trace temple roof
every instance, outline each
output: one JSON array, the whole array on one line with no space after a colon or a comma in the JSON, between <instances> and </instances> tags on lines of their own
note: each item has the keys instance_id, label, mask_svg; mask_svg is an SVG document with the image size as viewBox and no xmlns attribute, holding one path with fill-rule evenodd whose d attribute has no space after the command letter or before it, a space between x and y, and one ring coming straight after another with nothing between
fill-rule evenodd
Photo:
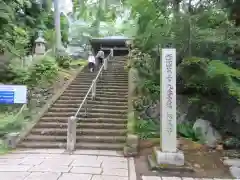
<instances>
[{"instance_id":1,"label":"temple roof","mask_svg":"<svg viewBox=\"0 0 240 180\"><path fill-rule=\"evenodd\" d=\"M45 43L47 42L43 39L45 38L39 37L35 40L35 43Z\"/></svg>"},{"instance_id":2,"label":"temple roof","mask_svg":"<svg viewBox=\"0 0 240 180\"><path fill-rule=\"evenodd\" d=\"M101 38L103 39L130 39L128 37L122 36L108 36L106 37Z\"/></svg>"},{"instance_id":3,"label":"temple roof","mask_svg":"<svg viewBox=\"0 0 240 180\"><path fill-rule=\"evenodd\" d=\"M122 36L106 36L108 37L98 38L94 38L90 39L90 43L93 45L98 44L113 45L120 45L124 43L124 45L127 40L131 40L130 38Z\"/></svg>"}]
</instances>

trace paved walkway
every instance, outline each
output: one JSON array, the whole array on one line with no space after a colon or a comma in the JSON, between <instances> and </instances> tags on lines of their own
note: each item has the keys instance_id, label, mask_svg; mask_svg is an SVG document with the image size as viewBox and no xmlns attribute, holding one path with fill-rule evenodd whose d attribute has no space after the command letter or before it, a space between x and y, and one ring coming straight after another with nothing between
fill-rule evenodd
<instances>
[{"instance_id":1,"label":"paved walkway","mask_svg":"<svg viewBox=\"0 0 240 180\"><path fill-rule=\"evenodd\" d=\"M75 151L72 155L70 155L59 149L54 150L54 149L49 150L45 149L39 149L37 150L18 150L6 155L0 155L0 179L7 180L136 180L136 174L135 169L134 162L133 158L125 158L121 155L116 152L112 151L102 151L80 150ZM221 179L190 178L166 177L142 176L142 180L219 180Z\"/></svg>"},{"instance_id":2,"label":"paved walkway","mask_svg":"<svg viewBox=\"0 0 240 180\"><path fill-rule=\"evenodd\" d=\"M74 152L75 153L71 155L64 153L64 150L18 150L12 153L0 156L0 179L7 180L136 180L136 177L134 163L132 158L127 159L115 152L107 151L86 151L82 150Z\"/></svg>"}]
</instances>

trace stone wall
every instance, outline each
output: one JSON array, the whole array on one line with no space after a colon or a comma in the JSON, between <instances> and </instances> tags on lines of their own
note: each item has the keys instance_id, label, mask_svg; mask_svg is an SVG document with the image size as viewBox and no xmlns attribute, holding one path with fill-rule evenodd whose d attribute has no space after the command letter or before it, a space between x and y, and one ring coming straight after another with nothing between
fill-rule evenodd
<instances>
[{"instance_id":1,"label":"stone wall","mask_svg":"<svg viewBox=\"0 0 240 180\"><path fill-rule=\"evenodd\" d=\"M139 79L137 70L133 68L132 67L129 71L128 76L128 133L125 146L124 149L124 155L127 156L136 156L138 153L139 142L139 138L136 134L132 134L135 132L129 132L129 127L131 130L135 128L133 127L131 127L135 125L135 114L133 106L133 100L136 95L135 92L137 86L137 82Z\"/></svg>"}]
</instances>

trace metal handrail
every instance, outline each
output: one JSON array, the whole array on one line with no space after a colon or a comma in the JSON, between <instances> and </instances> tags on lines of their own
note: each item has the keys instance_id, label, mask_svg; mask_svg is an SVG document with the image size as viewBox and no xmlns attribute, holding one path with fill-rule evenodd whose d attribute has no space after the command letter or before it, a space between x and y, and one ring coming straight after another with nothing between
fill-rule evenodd
<instances>
[{"instance_id":1,"label":"metal handrail","mask_svg":"<svg viewBox=\"0 0 240 180\"><path fill-rule=\"evenodd\" d=\"M95 89L94 84L95 86L97 79L98 81L99 76L101 75L104 68L105 65L106 67L106 63L103 63L100 69L99 70L99 71L96 77L92 82L92 83L85 96L77 111L74 116L76 118L81 109L85 103L89 94L93 89L94 87ZM111 52L104 60L104 61L108 61L108 60L111 55ZM93 96L92 98L94 98Z\"/></svg>"},{"instance_id":2,"label":"metal handrail","mask_svg":"<svg viewBox=\"0 0 240 180\"><path fill-rule=\"evenodd\" d=\"M92 99L94 99L96 95L96 84L100 76L102 76L102 74L103 70L107 70L108 62L113 56L113 48L112 50L111 48L110 53L104 60L103 64L99 70L98 74L97 75L93 80L91 85L86 94L82 102L79 107L74 116L71 116L68 120L67 140L67 150L71 152L72 151L75 149L76 141L76 124L78 120L78 118L77 117L83 106L85 105L85 115L87 115L87 99L91 91L92 91Z\"/></svg>"}]
</instances>

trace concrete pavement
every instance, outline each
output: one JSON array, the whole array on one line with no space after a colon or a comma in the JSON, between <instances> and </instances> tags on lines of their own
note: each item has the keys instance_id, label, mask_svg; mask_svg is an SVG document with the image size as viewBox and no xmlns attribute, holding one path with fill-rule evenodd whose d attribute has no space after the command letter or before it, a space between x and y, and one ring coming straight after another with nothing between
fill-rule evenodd
<instances>
[{"instance_id":1,"label":"concrete pavement","mask_svg":"<svg viewBox=\"0 0 240 180\"><path fill-rule=\"evenodd\" d=\"M134 164L132 158L125 158L116 152L110 151L88 151L82 150L74 152L75 153L71 155L64 153L64 150L42 150L18 150L8 154L0 156L0 179L7 180L75 180L136 180L135 169Z\"/></svg>"},{"instance_id":2,"label":"concrete pavement","mask_svg":"<svg viewBox=\"0 0 240 180\"><path fill-rule=\"evenodd\" d=\"M119 153L114 151L110 151L78 150L71 154L65 153L63 149L39 149L23 150L19 149L17 150L5 155L0 155L0 179L7 180L137 180L136 177L135 167L133 158L125 158ZM217 178L213 179L209 178L190 178L168 177L142 176L142 180L221 180Z\"/></svg>"}]
</instances>

